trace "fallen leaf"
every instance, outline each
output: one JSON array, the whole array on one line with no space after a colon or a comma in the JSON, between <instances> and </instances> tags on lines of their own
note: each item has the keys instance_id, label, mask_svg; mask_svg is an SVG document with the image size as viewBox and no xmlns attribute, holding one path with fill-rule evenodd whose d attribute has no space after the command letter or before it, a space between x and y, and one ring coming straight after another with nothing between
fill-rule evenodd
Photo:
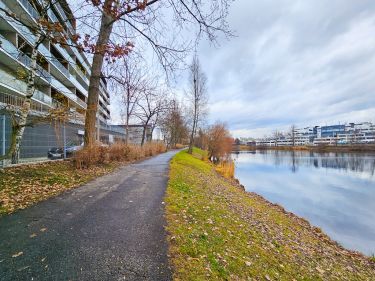
<instances>
[{"instance_id":1,"label":"fallen leaf","mask_svg":"<svg viewBox=\"0 0 375 281\"><path fill-rule=\"evenodd\" d=\"M42 232L44 232L48 229L46 228L41 228L40 231Z\"/></svg>"},{"instance_id":2,"label":"fallen leaf","mask_svg":"<svg viewBox=\"0 0 375 281\"><path fill-rule=\"evenodd\" d=\"M33 238L37 236L37 234L36 233L32 233L30 236L30 238Z\"/></svg>"},{"instance_id":3,"label":"fallen leaf","mask_svg":"<svg viewBox=\"0 0 375 281\"><path fill-rule=\"evenodd\" d=\"M19 252L15 254L12 255L13 258L15 258L22 255L23 254L22 250L21 252Z\"/></svg>"},{"instance_id":4,"label":"fallen leaf","mask_svg":"<svg viewBox=\"0 0 375 281\"><path fill-rule=\"evenodd\" d=\"M19 271L19 272L24 270L30 267L31 266L27 266L23 267L16 270Z\"/></svg>"}]
</instances>

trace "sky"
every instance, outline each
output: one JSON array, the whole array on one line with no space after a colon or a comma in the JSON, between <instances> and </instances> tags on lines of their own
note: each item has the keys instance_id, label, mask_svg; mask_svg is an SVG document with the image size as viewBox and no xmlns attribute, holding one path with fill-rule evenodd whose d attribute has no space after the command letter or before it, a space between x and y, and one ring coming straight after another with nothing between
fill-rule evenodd
<instances>
[{"instance_id":1,"label":"sky","mask_svg":"<svg viewBox=\"0 0 375 281\"><path fill-rule=\"evenodd\" d=\"M208 78L209 110L209 119L211 123L219 120L227 123L234 137L261 137L272 134L274 130L287 130L293 123L298 127L353 122L375 121L375 1L371 0L300 0L237 0L232 5L228 19L231 28L237 36L228 40L221 40L218 48L205 41L200 42L199 54L202 66Z\"/></svg>"}]
</instances>

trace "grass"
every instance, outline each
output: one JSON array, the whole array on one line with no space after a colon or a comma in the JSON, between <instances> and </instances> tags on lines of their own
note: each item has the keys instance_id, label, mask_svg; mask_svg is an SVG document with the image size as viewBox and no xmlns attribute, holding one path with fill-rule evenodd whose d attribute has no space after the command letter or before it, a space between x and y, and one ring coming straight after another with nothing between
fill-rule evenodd
<instances>
[{"instance_id":1,"label":"grass","mask_svg":"<svg viewBox=\"0 0 375 281\"><path fill-rule=\"evenodd\" d=\"M35 203L56 195L66 190L77 187L97 177L108 173L114 170L119 164L114 162L110 164L92 167L88 169L84 170L75 169L69 161L58 161L32 165L24 165L0 170L0 215L8 214L16 210L25 208Z\"/></svg>"},{"instance_id":2,"label":"grass","mask_svg":"<svg viewBox=\"0 0 375 281\"><path fill-rule=\"evenodd\" d=\"M181 280L371 280L375 279L375 265L373 260L358 253L345 250L319 230L304 220L284 211L281 207L272 204L255 194L244 192L234 180L228 180L218 174L210 163L200 160L205 158L205 152L195 149L192 157L184 151L177 154L171 162L169 183L166 196L166 213L171 262L174 268L174 280Z\"/></svg>"}]
</instances>

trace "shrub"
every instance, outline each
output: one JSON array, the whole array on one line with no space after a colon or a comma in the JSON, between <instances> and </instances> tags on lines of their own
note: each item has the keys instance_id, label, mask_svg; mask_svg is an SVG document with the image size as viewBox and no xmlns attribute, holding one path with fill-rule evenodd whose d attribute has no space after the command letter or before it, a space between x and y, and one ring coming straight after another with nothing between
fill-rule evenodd
<instances>
[{"instance_id":1,"label":"shrub","mask_svg":"<svg viewBox=\"0 0 375 281\"><path fill-rule=\"evenodd\" d=\"M180 149L186 147L186 145L181 144L177 143L175 146L176 149Z\"/></svg>"},{"instance_id":2,"label":"shrub","mask_svg":"<svg viewBox=\"0 0 375 281\"><path fill-rule=\"evenodd\" d=\"M133 161L158 154L166 151L166 146L161 142L157 142L153 143L148 143L143 146L131 144L127 145L123 143L116 143L109 146L98 145L98 144L88 147L86 147L81 150L76 152L73 158L73 165L78 169L85 169L95 165L101 165L106 164L110 162L116 162Z\"/></svg>"}]
</instances>

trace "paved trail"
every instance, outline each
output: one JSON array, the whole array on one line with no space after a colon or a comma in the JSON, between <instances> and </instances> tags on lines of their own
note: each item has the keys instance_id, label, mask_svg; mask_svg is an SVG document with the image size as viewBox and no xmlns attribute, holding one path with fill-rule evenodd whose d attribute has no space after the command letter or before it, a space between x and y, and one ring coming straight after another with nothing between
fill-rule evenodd
<instances>
[{"instance_id":1,"label":"paved trail","mask_svg":"<svg viewBox=\"0 0 375 281\"><path fill-rule=\"evenodd\" d=\"M79 188L68 192L11 215L0 218L0 280L118 280L171 280L171 273L168 264L163 200L168 178L168 162L176 152L172 151L136 164L123 167L114 173L100 178Z\"/></svg>"}]
</instances>

